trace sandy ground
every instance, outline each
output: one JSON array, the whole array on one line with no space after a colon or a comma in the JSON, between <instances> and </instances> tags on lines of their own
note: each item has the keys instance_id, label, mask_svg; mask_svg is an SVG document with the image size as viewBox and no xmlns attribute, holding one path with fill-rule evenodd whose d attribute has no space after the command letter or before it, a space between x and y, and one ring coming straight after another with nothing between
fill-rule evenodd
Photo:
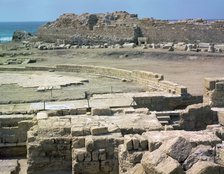
<instances>
[{"instance_id":1,"label":"sandy ground","mask_svg":"<svg viewBox=\"0 0 224 174\"><path fill-rule=\"evenodd\" d=\"M43 65L68 64L93 65L103 66L114 67L132 70L143 70L155 72L160 73L164 75L166 80L169 80L180 84L186 86L191 94L198 95L203 95L203 81L205 77L218 77L223 76L224 72L224 54L216 54L218 53L210 54L206 53L186 52L170 52L163 50L156 50L148 49L144 50L140 48L135 48L133 49L80 49L58 50L46 51L32 50L28 51L34 53L30 58L35 58L39 61L34 65ZM12 65L15 66L25 66L23 65Z\"/></svg>"},{"instance_id":2,"label":"sandy ground","mask_svg":"<svg viewBox=\"0 0 224 174\"><path fill-rule=\"evenodd\" d=\"M205 77L218 77L223 76L224 72L224 54L214 54L179 52L173 52L148 50L144 50L136 48L134 49L109 49L87 50L81 49L65 51L63 50L57 51L41 52L42 55L39 54L36 56L43 60L45 60L36 64L44 65L61 64L67 63L76 64L82 64L95 65L115 67L120 68L132 70L143 70L155 72L159 73L164 74L166 80L169 80L180 84L186 86L191 94L198 95L203 95L203 81Z\"/></svg>"}]
</instances>

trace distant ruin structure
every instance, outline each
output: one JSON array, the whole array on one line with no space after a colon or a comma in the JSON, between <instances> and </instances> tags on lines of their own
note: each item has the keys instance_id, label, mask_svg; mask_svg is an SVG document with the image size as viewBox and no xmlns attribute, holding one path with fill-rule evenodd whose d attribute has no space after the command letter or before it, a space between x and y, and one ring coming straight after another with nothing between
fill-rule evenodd
<instances>
[{"instance_id":1,"label":"distant ruin structure","mask_svg":"<svg viewBox=\"0 0 224 174\"><path fill-rule=\"evenodd\" d=\"M64 39L68 43L82 45L92 45L108 43L109 44L115 44L117 43L122 44L125 42L135 42L136 44L143 41L144 39L149 38L151 43L168 42L173 41L178 42L182 42L193 43L197 41L205 42L224 43L224 31L223 29L224 25L224 21L191 20L187 20L172 22L165 20L158 20L150 18L139 19L136 14L130 14L126 12L122 11L121 12L117 12L102 14L92 14L86 13L81 15L71 14L65 14L59 17L56 21L48 23L39 29L38 35L39 39L48 42L54 42L58 39ZM137 39L141 37L141 41Z\"/></svg>"}]
</instances>

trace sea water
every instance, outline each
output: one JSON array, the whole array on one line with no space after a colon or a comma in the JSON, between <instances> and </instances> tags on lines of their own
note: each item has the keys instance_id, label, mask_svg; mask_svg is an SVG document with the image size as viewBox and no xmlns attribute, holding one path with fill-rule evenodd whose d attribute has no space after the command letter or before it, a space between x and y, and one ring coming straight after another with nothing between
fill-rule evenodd
<instances>
[{"instance_id":1,"label":"sea water","mask_svg":"<svg viewBox=\"0 0 224 174\"><path fill-rule=\"evenodd\" d=\"M35 34L40 26L44 25L47 22L0 22L0 43L9 42L12 40L13 33L17 30L22 30Z\"/></svg>"}]
</instances>

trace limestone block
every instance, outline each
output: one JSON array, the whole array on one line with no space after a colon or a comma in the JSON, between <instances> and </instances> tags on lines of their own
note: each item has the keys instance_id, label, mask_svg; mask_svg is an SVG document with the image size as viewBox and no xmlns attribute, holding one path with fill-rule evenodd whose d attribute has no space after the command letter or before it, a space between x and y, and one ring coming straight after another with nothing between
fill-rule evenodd
<instances>
[{"instance_id":1,"label":"limestone block","mask_svg":"<svg viewBox=\"0 0 224 174\"><path fill-rule=\"evenodd\" d=\"M217 144L216 147L216 162L221 165L224 166L224 144Z\"/></svg>"},{"instance_id":2,"label":"limestone block","mask_svg":"<svg viewBox=\"0 0 224 174\"><path fill-rule=\"evenodd\" d=\"M99 159L99 151L98 150L94 150L92 153L92 161L98 161Z\"/></svg>"},{"instance_id":3,"label":"limestone block","mask_svg":"<svg viewBox=\"0 0 224 174\"><path fill-rule=\"evenodd\" d=\"M72 147L75 148L84 148L85 146L85 137L74 137L72 140Z\"/></svg>"},{"instance_id":4,"label":"limestone block","mask_svg":"<svg viewBox=\"0 0 224 174\"><path fill-rule=\"evenodd\" d=\"M126 149L126 150L130 151L133 150L133 143L132 139L129 135L125 135L124 138L124 145Z\"/></svg>"},{"instance_id":5,"label":"limestone block","mask_svg":"<svg viewBox=\"0 0 224 174\"><path fill-rule=\"evenodd\" d=\"M182 137L178 137L171 139L164 142L163 143L160 147L159 149L164 152L171 157L179 162L183 162L188 156L190 154L192 147L190 142L184 138Z\"/></svg>"},{"instance_id":6,"label":"limestone block","mask_svg":"<svg viewBox=\"0 0 224 174\"><path fill-rule=\"evenodd\" d=\"M140 145L140 144L139 140L135 137L132 137L133 147L134 150L138 150Z\"/></svg>"},{"instance_id":7,"label":"limestone block","mask_svg":"<svg viewBox=\"0 0 224 174\"><path fill-rule=\"evenodd\" d=\"M90 162L92 160L92 156L91 152L86 151L88 152L85 153L85 157L84 161L86 162Z\"/></svg>"},{"instance_id":8,"label":"limestone block","mask_svg":"<svg viewBox=\"0 0 224 174\"><path fill-rule=\"evenodd\" d=\"M200 146L198 146L194 149L193 149L191 153L185 161L184 160L183 166L185 170L187 170L191 168L196 162L201 161L209 161L214 162L214 159L215 153L214 149L210 146L198 145Z\"/></svg>"},{"instance_id":9,"label":"limestone block","mask_svg":"<svg viewBox=\"0 0 224 174\"><path fill-rule=\"evenodd\" d=\"M38 112L37 115L36 119L37 117L37 120L47 119L48 117L48 113L45 111L41 111L43 112Z\"/></svg>"},{"instance_id":10,"label":"limestone block","mask_svg":"<svg viewBox=\"0 0 224 174\"><path fill-rule=\"evenodd\" d=\"M158 149L152 152L146 152L143 156L141 162L142 165L147 174L152 174L150 173L157 174L162 174L160 173L167 174L171 174L169 173L176 174L183 174L184 172L179 163L175 160L169 156Z\"/></svg>"},{"instance_id":11,"label":"limestone block","mask_svg":"<svg viewBox=\"0 0 224 174\"><path fill-rule=\"evenodd\" d=\"M115 163L115 160L104 160L106 161L101 161L100 171L101 170L103 172L112 172L115 167L116 167L114 163Z\"/></svg>"},{"instance_id":12,"label":"limestone block","mask_svg":"<svg viewBox=\"0 0 224 174\"><path fill-rule=\"evenodd\" d=\"M88 174L99 174L100 172L100 163L98 162L94 162L90 161L92 162L84 162L83 165L83 173Z\"/></svg>"},{"instance_id":13,"label":"limestone block","mask_svg":"<svg viewBox=\"0 0 224 174\"><path fill-rule=\"evenodd\" d=\"M146 174L144 169L142 165L140 164L138 164L136 165L128 171L128 174Z\"/></svg>"},{"instance_id":14,"label":"limestone block","mask_svg":"<svg viewBox=\"0 0 224 174\"><path fill-rule=\"evenodd\" d=\"M212 162L206 161L199 161L191 167L186 173L187 174L223 174L224 172L224 167L216 164Z\"/></svg>"},{"instance_id":15,"label":"limestone block","mask_svg":"<svg viewBox=\"0 0 224 174\"><path fill-rule=\"evenodd\" d=\"M218 91L224 91L224 82L217 82L215 85L215 89Z\"/></svg>"},{"instance_id":16,"label":"limestone block","mask_svg":"<svg viewBox=\"0 0 224 174\"><path fill-rule=\"evenodd\" d=\"M150 152L151 152L159 148L162 144L162 142L158 141L151 141L153 142L149 141L148 142L148 148Z\"/></svg>"},{"instance_id":17,"label":"limestone block","mask_svg":"<svg viewBox=\"0 0 224 174\"><path fill-rule=\"evenodd\" d=\"M143 155L145 153L142 151L134 151L133 153L129 153L128 157L129 155L128 160L131 162L129 163L135 164L140 163Z\"/></svg>"},{"instance_id":18,"label":"limestone block","mask_svg":"<svg viewBox=\"0 0 224 174\"><path fill-rule=\"evenodd\" d=\"M2 159L1 161L0 159L0 173L3 174L18 174L19 172L19 165L18 160L14 159L16 160L6 160Z\"/></svg>"},{"instance_id":19,"label":"limestone block","mask_svg":"<svg viewBox=\"0 0 224 174\"><path fill-rule=\"evenodd\" d=\"M107 134L108 132L108 127L94 127L96 126L90 128L90 130L91 134L94 135L98 135Z\"/></svg>"},{"instance_id":20,"label":"limestone block","mask_svg":"<svg viewBox=\"0 0 224 174\"><path fill-rule=\"evenodd\" d=\"M215 85L216 81L213 79L209 78L205 78L204 81L204 85L206 89L211 90L215 89Z\"/></svg>"},{"instance_id":21,"label":"limestone block","mask_svg":"<svg viewBox=\"0 0 224 174\"><path fill-rule=\"evenodd\" d=\"M190 105L181 113L180 114L180 123L181 127L185 130L199 130L206 129L206 127L207 125L216 123L218 120L217 115L213 113L210 106L202 103L203 104L198 104Z\"/></svg>"},{"instance_id":22,"label":"limestone block","mask_svg":"<svg viewBox=\"0 0 224 174\"><path fill-rule=\"evenodd\" d=\"M123 48L133 48L137 45L134 43L125 43L121 46L123 46Z\"/></svg>"},{"instance_id":23,"label":"limestone block","mask_svg":"<svg viewBox=\"0 0 224 174\"><path fill-rule=\"evenodd\" d=\"M62 109L62 116L65 116L70 114L68 109Z\"/></svg>"},{"instance_id":24,"label":"limestone block","mask_svg":"<svg viewBox=\"0 0 224 174\"><path fill-rule=\"evenodd\" d=\"M77 111L77 115L81 115L86 114L87 110L86 108L78 108Z\"/></svg>"},{"instance_id":25,"label":"limestone block","mask_svg":"<svg viewBox=\"0 0 224 174\"><path fill-rule=\"evenodd\" d=\"M88 152L92 152L94 149L94 142L92 138L90 137L86 137L85 141L85 145L86 149Z\"/></svg>"},{"instance_id":26,"label":"limestone block","mask_svg":"<svg viewBox=\"0 0 224 174\"><path fill-rule=\"evenodd\" d=\"M103 136L98 136L100 137L95 137L93 138L94 142L94 148L97 149L103 149L110 146L111 145L113 144L107 144L108 139L107 138Z\"/></svg>"},{"instance_id":27,"label":"limestone block","mask_svg":"<svg viewBox=\"0 0 224 174\"><path fill-rule=\"evenodd\" d=\"M99 116L103 116L101 115L108 116L112 115L112 110L109 108L92 108L91 113L92 116L98 115Z\"/></svg>"},{"instance_id":28,"label":"limestone block","mask_svg":"<svg viewBox=\"0 0 224 174\"><path fill-rule=\"evenodd\" d=\"M3 139L3 142L6 143L17 143L18 141L17 137L15 136L17 135L5 135Z\"/></svg>"},{"instance_id":29,"label":"limestone block","mask_svg":"<svg viewBox=\"0 0 224 174\"><path fill-rule=\"evenodd\" d=\"M142 150L147 150L148 148L148 141L145 139L141 137L140 140L140 146Z\"/></svg>"},{"instance_id":30,"label":"limestone block","mask_svg":"<svg viewBox=\"0 0 224 174\"><path fill-rule=\"evenodd\" d=\"M84 136L84 134L83 127L73 127L72 126L71 131L72 136Z\"/></svg>"},{"instance_id":31,"label":"limestone block","mask_svg":"<svg viewBox=\"0 0 224 174\"><path fill-rule=\"evenodd\" d=\"M70 115L77 115L77 109L70 109L69 111Z\"/></svg>"},{"instance_id":32,"label":"limestone block","mask_svg":"<svg viewBox=\"0 0 224 174\"><path fill-rule=\"evenodd\" d=\"M86 154L86 153L85 149L73 149L73 159L75 159L79 162L83 162L85 158Z\"/></svg>"},{"instance_id":33,"label":"limestone block","mask_svg":"<svg viewBox=\"0 0 224 174\"><path fill-rule=\"evenodd\" d=\"M90 129L90 127L88 126L84 126L83 128L83 132L85 136L88 135L90 135L91 134Z\"/></svg>"},{"instance_id":34,"label":"limestone block","mask_svg":"<svg viewBox=\"0 0 224 174\"><path fill-rule=\"evenodd\" d=\"M104 149L99 149L99 160L101 161L105 161L106 159L106 150Z\"/></svg>"}]
</instances>

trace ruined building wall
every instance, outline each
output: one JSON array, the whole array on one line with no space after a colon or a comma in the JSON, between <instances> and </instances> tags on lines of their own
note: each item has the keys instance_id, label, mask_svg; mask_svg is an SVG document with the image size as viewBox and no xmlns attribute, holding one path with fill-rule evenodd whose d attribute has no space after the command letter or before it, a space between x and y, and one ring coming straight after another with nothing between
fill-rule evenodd
<instances>
[{"instance_id":1,"label":"ruined building wall","mask_svg":"<svg viewBox=\"0 0 224 174\"><path fill-rule=\"evenodd\" d=\"M192 43L197 41L199 40L202 42L213 42L222 43L224 40L223 38L224 34L224 23L218 23L206 24L200 23L202 24L185 23L183 22L179 23L157 22L149 22L141 21L139 25L141 29L144 36L149 38L149 41L157 43L162 42L168 42L172 41L177 42L182 42L184 41L188 43Z\"/></svg>"},{"instance_id":2,"label":"ruined building wall","mask_svg":"<svg viewBox=\"0 0 224 174\"><path fill-rule=\"evenodd\" d=\"M97 66L77 65L56 65L56 70L60 71L81 72L88 73L92 73L105 76L114 77L116 78L129 80L137 82L143 85L147 88L151 90L158 91L165 91L174 94L182 95L186 95L187 93L187 88L178 84L167 81L165 81L163 75L155 73L144 71L131 71L114 68L102 67Z\"/></svg>"},{"instance_id":3,"label":"ruined building wall","mask_svg":"<svg viewBox=\"0 0 224 174\"><path fill-rule=\"evenodd\" d=\"M58 39L63 39L68 42L75 44L100 44L107 43L111 44L129 42L137 42L137 37L148 37L150 42L156 42L154 43L163 42L174 41L179 42L186 41L184 42L192 43L198 41L205 42L224 43L224 21L216 21L214 22L202 20L188 20L172 23L168 21L159 20L151 19L138 19L136 15L130 14L126 12L113 12L115 13L101 14L84 14L79 16L74 14L66 14L59 17L55 22L49 23L39 29L38 35L39 39L48 42L54 42Z\"/></svg>"},{"instance_id":4,"label":"ruined building wall","mask_svg":"<svg viewBox=\"0 0 224 174\"><path fill-rule=\"evenodd\" d=\"M203 97L204 103L211 105L213 107L224 107L224 78L206 78L204 82L205 82L204 89L204 93Z\"/></svg>"}]
</instances>

